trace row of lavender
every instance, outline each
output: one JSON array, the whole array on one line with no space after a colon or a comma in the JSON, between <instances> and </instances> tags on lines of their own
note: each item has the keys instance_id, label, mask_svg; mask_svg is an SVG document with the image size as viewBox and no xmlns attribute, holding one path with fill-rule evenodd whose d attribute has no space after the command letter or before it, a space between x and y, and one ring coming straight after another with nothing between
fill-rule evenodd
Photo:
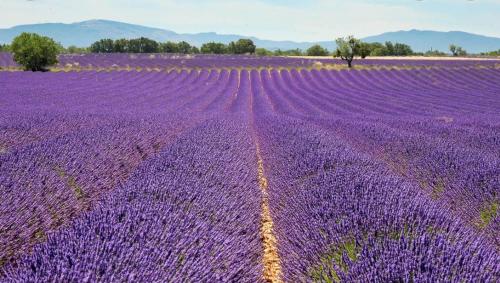
<instances>
[{"instance_id":1,"label":"row of lavender","mask_svg":"<svg viewBox=\"0 0 500 283\"><path fill-rule=\"evenodd\" d=\"M260 201L256 177L255 158L253 144L245 135L247 131L237 117L229 117L208 121L185 133L173 144L164 148L154 157L142 163L126 183L118 187L91 212L84 214L60 232L49 236L44 245L36 247L32 256L22 259L6 270L5 281L36 282L67 281L82 282L124 282L139 281L162 282L180 282L188 279L197 282L256 282L260 281L261 259L259 236L259 213Z\"/></svg>"},{"instance_id":2,"label":"row of lavender","mask_svg":"<svg viewBox=\"0 0 500 283\"><path fill-rule=\"evenodd\" d=\"M283 268L283 276L286 281L345 282L496 282L500 275L498 248L500 225L498 214L500 178L500 137L498 72L492 76L486 74L474 83L470 78L478 73L458 72L437 77L438 86L414 84L410 78L427 79L415 72L400 87L396 78L378 80L388 85L373 83L373 72L361 72L351 77L353 83L347 87L324 87L338 82L341 75L324 80L318 71L312 71L309 79L286 81L287 72L280 72L285 84L270 84L256 101L257 122L266 172L270 172L269 181L271 211L275 217L276 231ZM463 83L456 85L446 81L447 76L455 77Z\"/></svg>"},{"instance_id":3,"label":"row of lavender","mask_svg":"<svg viewBox=\"0 0 500 283\"><path fill-rule=\"evenodd\" d=\"M343 281L348 282L436 282L477 281L492 282L499 276L498 255L495 246L479 233L459 219L435 203L411 181L397 175L381 162L352 148L348 143L315 125L292 119L282 119L275 121L266 118L260 121L263 153L268 158L264 161L270 174L269 179L271 210L275 218L276 231L283 270L283 278L288 282L312 281L319 282Z\"/></svg>"},{"instance_id":4,"label":"row of lavender","mask_svg":"<svg viewBox=\"0 0 500 283\"><path fill-rule=\"evenodd\" d=\"M260 197L256 179L255 142L259 141L269 181L270 201L284 277L288 281L439 281L494 281L498 276L498 207L500 128L498 99L500 72L495 69L331 72L327 71L208 70L161 73L67 73L55 74L1 73L0 82L6 94L0 100L6 111L1 113L0 167L1 217L4 281L168 281L259 281L262 255L258 232ZM13 261L39 242L45 242L20 260Z\"/></svg>"},{"instance_id":5,"label":"row of lavender","mask_svg":"<svg viewBox=\"0 0 500 283\"><path fill-rule=\"evenodd\" d=\"M498 111L499 103L497 98L499 69L458 70L373 70L367 71L289 70L251 70L204 70L192 70L172 71L168 73L112 73L87 72L83 73L51 73L41 74L19 73L2 73L0 79L5 93L0 97L7 110L58 110L67 112L82 111L99 114L103 112L160 114L196 111L216 111L224 106L219 103L231 98L241 81L246 79L245 73L257 77L265 90L275 90L277 94L269 95L268 101L277 113L301 117L334 117L370 114L377 118L398 116L404 114L410 114L409 119L428 119L444 122L462 117L466 115L471 118L483 119L494 118ZM30 93L21 96L20 93ZM67 94L69 88L71 95Z\"/></svg>"},{"instance_id":6,"label":"row of lavender","mask_svg":"<svg viewBox=\"0 0 500 283\"><path fill-rule=\"evenodd\" d=\"M324 64L343 64L342 60L336 59L289 57L276 57L236 55L194 55L172 54L132 54L114 53L112 54L61 54L58 58L59 62L57 66L62 67L70 66L73 67L123 67L174 68L217 68L240 67L305 67ZM405 66L424 66L445 67L449 68L456 67L466 67L479 66L492 68L500 64L500 60L419 60L397 59L379 59L375 60L365 59L355 60L355 64L364 65ZM0 52L0 67L15 67L18 65L13 61L12 54L5 52Z\"/></svg>"}]
</instances>

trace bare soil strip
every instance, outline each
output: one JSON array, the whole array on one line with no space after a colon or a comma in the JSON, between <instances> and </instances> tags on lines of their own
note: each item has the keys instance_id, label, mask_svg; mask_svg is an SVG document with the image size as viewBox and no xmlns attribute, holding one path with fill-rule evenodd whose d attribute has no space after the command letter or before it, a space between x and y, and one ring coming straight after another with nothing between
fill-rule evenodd
<instances>
[{"instance_id":1,"label":"bare soil strip","mask_svg":"<svg viewBox=\"0 0 500 283\"><path fill-rule=\"evenodd\" d=\"M273 222L269 208L268 187L267 179L264 173L264 166L260 151L260 147L258 142L256 142L256 147L258 162L258 175L259 185L262 194L261 215L261 227L260 232L263 245L264 254L263 257L263 277L266 282L271 282L275 283L284 281L281 278L281 266L277 246L277 241L273 231Z\"/></svg>"}]
</instances>

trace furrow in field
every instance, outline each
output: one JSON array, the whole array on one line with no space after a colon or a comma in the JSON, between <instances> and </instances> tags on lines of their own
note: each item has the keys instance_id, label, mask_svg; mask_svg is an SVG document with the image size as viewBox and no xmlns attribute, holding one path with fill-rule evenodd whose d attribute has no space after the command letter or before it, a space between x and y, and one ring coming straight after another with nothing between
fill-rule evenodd
<instances>
[{"instance_id":1,"label":"furrow in field","mask_svg":"<svg viewBox=\"0 0 500 283\"><path fill-rule=\"evenodd\" d=\"M248 108L250 116L250 120L253 130L253 137L256 151L257 163L258 184L260 189L261 197L261 209L260 232L263 253L262 260L263 269L262 272L263 279L267 282L277 283L282 282L281 265L277 245L277 240L274 231L274 225L269 204L268 183L265 172L264 163L261 153L258 135L256 134L255 123L256 115L269 115L269 113L262 113L259 111L265 111L270 109L272 105L268 105L264 98L263 88L257 72L252 71L249 75L250 83L246 89L249 95L249 103Z\"/></svg>"},{"instance_id":2,"label":"furrow in field","mask_svg":"<svg viewBox=\"0 0 500 283\"><path fill-rule=\"evenodd\" d=\"M275 283L282 282L281 277L281 267L277 244L277 240L274 234L274 225L269 206L268 185L267 179L264 172L264 166L258 141L257 140L256 145L258 176L259 186L261 190L261 195L262 199L261 203L261 225L260 232L263 245L263 277L266 282L271 282Z\"/></svg>"}]
</instances>

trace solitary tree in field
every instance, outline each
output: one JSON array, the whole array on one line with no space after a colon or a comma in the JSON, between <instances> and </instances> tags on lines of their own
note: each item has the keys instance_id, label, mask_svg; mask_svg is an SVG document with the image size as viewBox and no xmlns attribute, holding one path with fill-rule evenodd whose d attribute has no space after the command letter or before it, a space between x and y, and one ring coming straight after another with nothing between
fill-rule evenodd
<instances>
[{"instance_id":1,"label":"solitary tree in field","mask_svg":"<svg viewBox=\"0 0 500 283\"><path fill-rule=\"evenodd\" d=\"M49 37L41 36L35 33L23 33L12 40L11 49L14 55L14 60L19 64L23 66L25 70L38 71L47 71L46 67L57 63L57 55L59 51L59 47L57 43Z\"/></svg>"},{"instance_id":2,"label":"solitary tree in field","mask_svg":"<svg viewBox=\"0 0 500 283\"><path fill-rule=\"evenodd\" d=\"M462 47L452 44L449 47L449 49L453 56L457 57L458 56L465 56L467 53Z\"/></svg>"},{"instance_id":3,"label":"solitary tree in field","mask_svg":"<svg viewBox=\"0 0 500 283\"><path fill-rule=\"evenodd\" d=\"M317 44L312 46L306 51L307 55L308 56L326 56L329 54L328 50Z\"/></svg>"},{"instance_id":4,"label":"solitary tree in field","mask_svg":"<svg viewBox=\"0 0 500 283\"><path fill-rule=\"evenodd\" d=\"M354 59L354 57L360 55L361 44L360 40L357 39L352 36L349 36L345 38L339 38L336 40L337 48L335 52L336 57L340 57L343 60L347 62L349 68L352 68L352 62Z\"/></svg>"}]
</instances>

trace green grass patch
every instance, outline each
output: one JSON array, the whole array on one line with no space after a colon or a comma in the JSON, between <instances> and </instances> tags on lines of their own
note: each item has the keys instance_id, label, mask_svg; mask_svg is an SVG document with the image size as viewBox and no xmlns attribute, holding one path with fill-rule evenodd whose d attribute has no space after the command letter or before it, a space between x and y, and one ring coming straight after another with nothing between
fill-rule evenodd
<instances>
[{"instance_id":1,"label":"green grass patch","mask_svg":"<svg viewBox=\"0 0 500 283\"><path fill-rule=\"evenodd\" d=\"M497 216L499 204L497 201L492 201L492 202L484 206L480 211L480 219L477 224L479 228L483 229L484 228Z\"/></svg>"},{"instance_id":2,"label":"green grass patch","mask_svg":"<svg viewBox=\"0 0 500 283\"><path fill-rule=\"evenodd\" d=\"M357 260L359 252L361 251L361 247L356 245L356 242L354 238L351 238L337 245L332 246L326 253L322 255L318 263L310 268L309 277L315 282L324 282L328 283L339 282L341 281L339 276L337 272L332 264L333 263L345 273L348 274L348 266L346 262L344 262L343 257L344 253L348 256L349 260L354 262Z\"/></svg>"},{"instance_id":3,"label":"green grass patch","mask_svg":"<svg viewBox=\"0 0 500 283\"><path fill-rule=\"evenodd\" d=\"M439 199L445 190L445 186L443 181L442 180L438 180L434 186L432 188L432 198L436 200Z\"/></svg>"},{"instance_id":4,"label":"green grass patch","mask_svg":"<svg viewBox=\"0 0 500 283\"><path fill-rule=\"evenodd\" d=\"M59 176L64 180L65 180L67 186L71 188L77 200L82 200L85 196L85 195L81 187L77 184L76 179L72 176L68 174L60 167L56 166L54 169Z\"/></svg>"}]
</instances>

